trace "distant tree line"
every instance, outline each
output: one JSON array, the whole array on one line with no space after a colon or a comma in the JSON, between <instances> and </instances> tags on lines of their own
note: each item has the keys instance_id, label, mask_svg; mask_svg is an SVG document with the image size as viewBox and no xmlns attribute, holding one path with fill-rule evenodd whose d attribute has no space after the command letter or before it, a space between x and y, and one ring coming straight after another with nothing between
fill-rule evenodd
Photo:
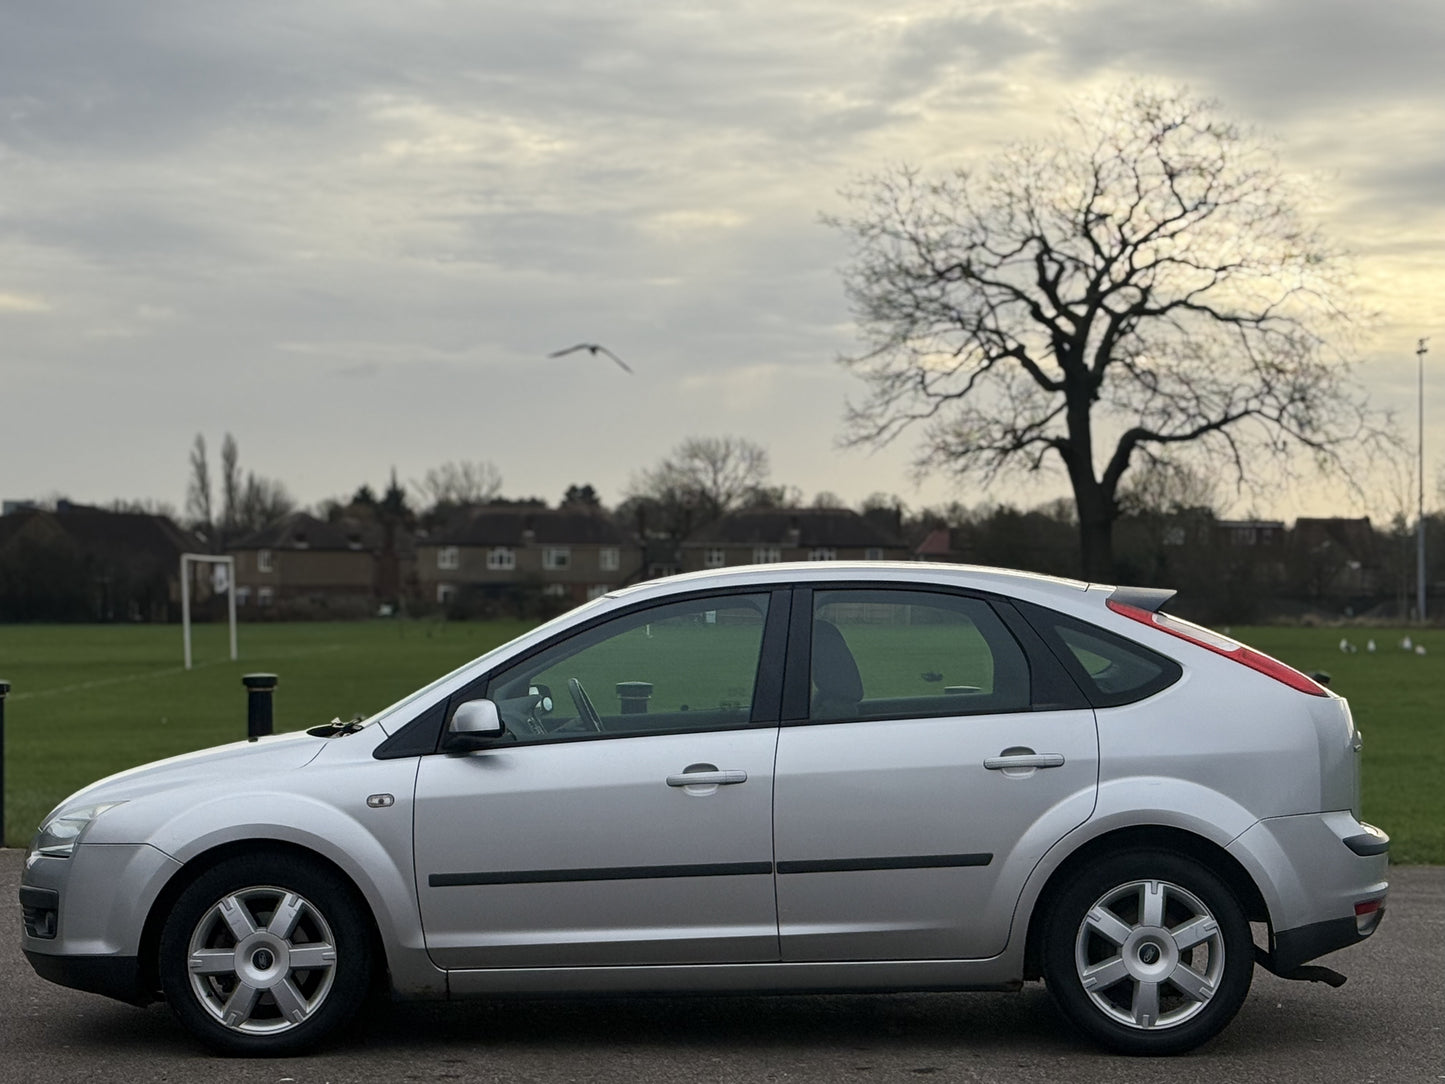
<instances>
[{"instance_id":1,"label":"distant tree line","mask_svg":"<svg viewBox=\"0 0 1445 1084\"><path fill-rule=\"evenodd\" d=\"M1403 513L1382 527L1351 520L1349 536L1337 538L1267 527L1256 540L1221 519L1217 475L1156 460L1131 473L1118 496L1111 581L1178 588L1177 611L1210 622L1246 622L1284 613L1408 615L1414 588L1414 524ZM584 506L610 515L646 543L677 543L735 510L844 506L842 499L830 491L812 495L773 480L767 449L743 437L688 437L650 467L635 472L619 501L609 509L592 483L569 483L556 500L557 507ZM44 524L19 532L5 526L19 517L0 517L0 620L117 620L165 607L169 568L108 555L105 546ZM943 549L938 557L1070 577L1080 576L1076 502L1065 497L1030 508L984 501L910 508L895 495L879 491L865 498L856 509L916 551L931 535ZM349 494L323 501L309 510L322 519L380 524L389 549L404 532L441 530L460 512L478 504L549 507L542 496L507 497L501 472L492 462L478 459L443 463L404 485L394 473L382 488L363 483ZM205 440L198 435L189 452L186 515L146 501L113 501L104 511L142 519L168 515L196 536L182 545L219 551L297 508L283 483L241 470L236 440L225 434L218 478L213 480ZM1445 513L1428 518L1430 582L1445 582ZM51 498L40 506L66 508L63 498ZM88 539L98 531L93 513L87 520Z\"/></svg>"}]
</instances>

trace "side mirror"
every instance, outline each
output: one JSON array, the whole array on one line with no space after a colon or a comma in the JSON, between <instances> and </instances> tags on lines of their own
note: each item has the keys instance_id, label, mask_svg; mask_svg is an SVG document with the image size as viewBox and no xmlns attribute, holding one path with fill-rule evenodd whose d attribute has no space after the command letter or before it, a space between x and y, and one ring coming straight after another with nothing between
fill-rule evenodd
<instances>
[{"instance_id":1,"label":"side mirror","mask_svg":"<svg viewBox=\"0 0 1445 1084\"><path fill-rule=\"evenodd\" d=\"M465 702L459 705L448 726L444 747L448 751L464 751L485 748L501 738L505 731L496 704L489 700L482 699Z\"/></svg>"}]
</instances>

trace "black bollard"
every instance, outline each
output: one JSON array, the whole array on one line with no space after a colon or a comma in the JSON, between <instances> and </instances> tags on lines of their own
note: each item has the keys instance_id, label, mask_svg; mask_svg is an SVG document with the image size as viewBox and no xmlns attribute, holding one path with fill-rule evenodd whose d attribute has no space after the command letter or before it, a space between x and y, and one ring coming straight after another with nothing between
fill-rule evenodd
<instances>
[{"instance_id":1,"label":"black bollard","mask_svg":"<svg viewBox=\"0 0 1445 1084\"><path fill-rule=\"evenodd\" d=\"M278 682L277 674L255 673L242 676L243 685L248 689L247 732L248 741L273 734L273 694Z\"/></svg>"},{"instance_id":2,"label":"black bollard","mask_svg":"<svg viewBox=\"0 0 1445 1084\"><path fill-rule=\"evenodd\" d=\"M4 716L5 700L11 687L8 681L0 680L0 848L4 848L4 799L5 795L4 774L4 749L5 745L4 722Z\"/></svg>"}]
</instances>

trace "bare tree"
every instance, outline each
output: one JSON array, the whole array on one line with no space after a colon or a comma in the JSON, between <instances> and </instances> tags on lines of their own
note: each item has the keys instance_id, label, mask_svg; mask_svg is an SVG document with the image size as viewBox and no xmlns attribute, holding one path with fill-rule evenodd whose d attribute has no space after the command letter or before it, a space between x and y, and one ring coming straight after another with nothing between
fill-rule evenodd
<instances>
[{"instance_id":1,"label":"bare tree","mask_svg":"<svg viewBox=\"0 0 1445 1084\"><path fill-rule=\"evenodd\" d=\"M187 485L186 514L191 526L204 533L209 542L213 533L214 517L211 481L204 435L197 433L189 457L190 474Z\"/></svg>"},{"instance_id":2,"label":"bare tree","mask_svg":"<svg viewBox=\"0 0 1445 1084\"><path fill-rule=\"evenodd\" d=\"M283 484L277 480L265 478L249 472L239 488L239 495L234 511L233 528L242 533L254 532L263 528L293 511L296 505Z\"/></svg>"},{"instance_id":3,"label":"bare tree","mask_svg":"<svg viewBox=\"0 0 1445 1084\"><path fill-rule=\"evenodd\" d=\"M1223 503L1220 498L1220 480L1215 474L1194 468L1184 463L1153 457L1133 470L1117 491L1116 500L1121 512L1143 515L1148 514L1164 515L1189 511L1202 511L1216 516Z\"/></svg>"},{"instance_id":4,"label":"bare tree","mask_svg":"<svg viewBox=\"0 0 1445 1084\"><path fill-rule=\"evenodd\" d=\"M931 182L907 167L877 176L852 190L853 215L828 220L851 238L855 252L844 281L868 349L842 361L869 383L869 397L849 409L847 443L877 446L916 426L924 438L915 465L993 481L1004 473L1063 466L1077 507L1082 569L1094 579L1112 576L1112 533L1120 484L1134 458L1186 443L1215 470L1246 484L1266 460L1283 470L1301 445L1320 463L1333 464L1374 429L1338 344L1347 330L1345 261L1306 222L1301 196L1261 141L1220 118L1213 103L1136 86L1074 114L1060 140L1010 148L985 168Z\"/></svg>"},{"instance_id":5,"label":"bare tree","mask_svg":"<svg viewBox=\"0 0 1445 1084\"><path fill-rule=\"evenodd\" d=\"M714 520L745 503L749 497L765 489L769 473L768 453L762 446L744 438L727 437L690 437L681 442L657 467L644 471L632 480L627 497L634 503L643 502L654 505L653 523L659 516L668 522L670 533L680 535Z\"/></svg>"},{"instance_id":6,"label":"bare tree","mask_svg":"<svg viewBox=\"0 0 1445 1084\"><path fill-rule=\"evenodd\" d=\"M222 535L229 536L239 529L241 522L241 504L243 496L243 480L239 466L237 441L228 431L222 440L221 458L222 515L221 519Z\"/></svg>"},{"instance_id":7,"label":"bare tree","mask_svg":"<svg viewBox=\"0 0 1445 1084\"><path fill-rule=\"evenodd\" d=\"M428 507L451 506L485 503L497 497L502 491L502 475L491 461L451 461L427 471L421 480L411 483Z\"/></svg>"}]
</instances>

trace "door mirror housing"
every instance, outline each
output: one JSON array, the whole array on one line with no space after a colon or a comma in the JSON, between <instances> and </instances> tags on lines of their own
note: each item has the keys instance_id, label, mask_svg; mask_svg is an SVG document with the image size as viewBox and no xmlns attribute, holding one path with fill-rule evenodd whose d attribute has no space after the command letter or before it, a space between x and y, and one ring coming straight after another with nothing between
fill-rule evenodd
<instances>
[{"instance_id":1,"label":"door mirror housing","mask_svg":"<svg viewBox=\"0 0 1445 1084\"><path fill-rule=\"evenodd\" d=\"M484 748L494 743L506 733L496 703L486 699L465 701L458 707L448 725L444 746L447 751L465 751Z\"/></svg>"}]
</instances>

